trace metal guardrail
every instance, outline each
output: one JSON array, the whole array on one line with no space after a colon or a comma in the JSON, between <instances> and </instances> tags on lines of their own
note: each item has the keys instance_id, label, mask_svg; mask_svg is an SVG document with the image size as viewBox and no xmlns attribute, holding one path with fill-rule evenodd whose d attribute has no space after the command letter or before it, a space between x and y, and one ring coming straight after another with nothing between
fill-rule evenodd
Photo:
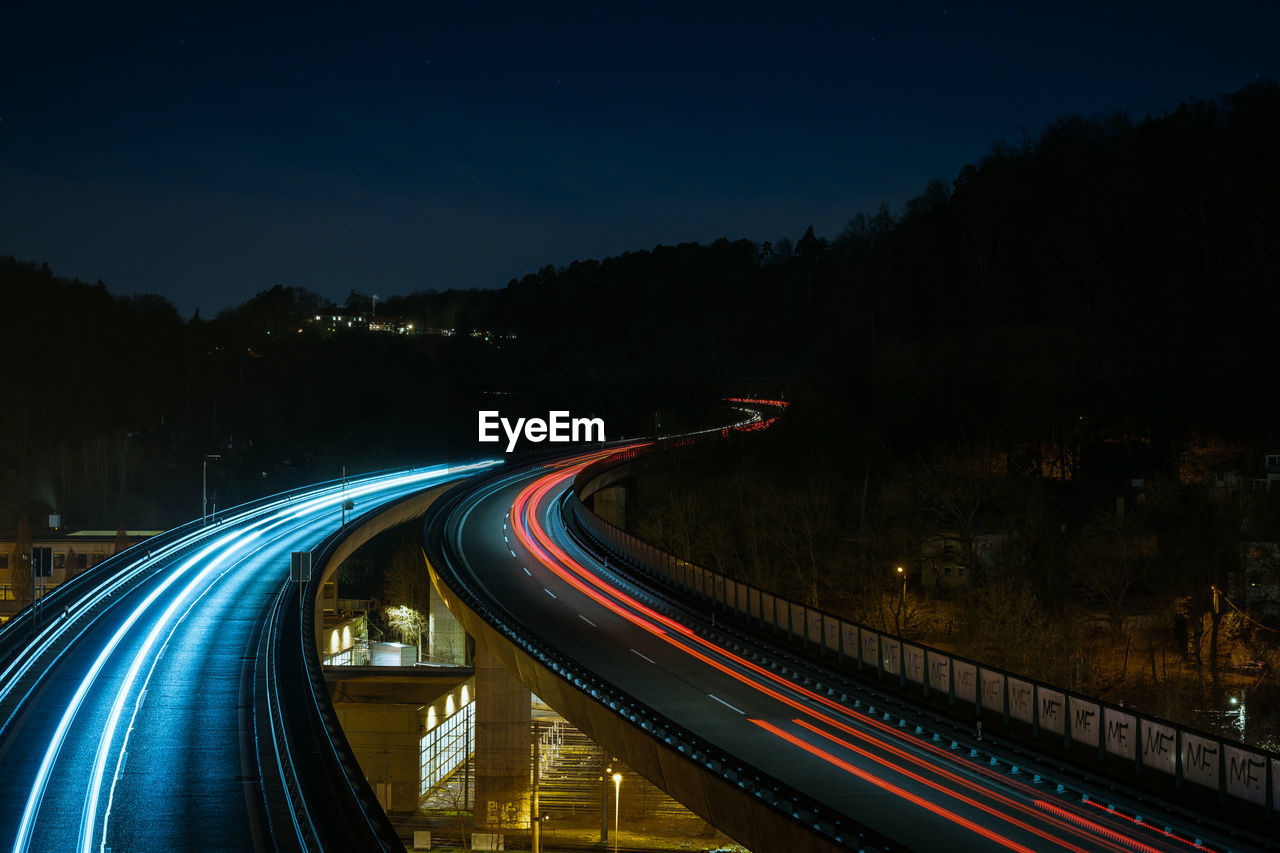
<instances>
[{"instance_id":1,"label":"metal guardrail","mask_svg":"<svg viewBox=\"0 0 1280 853\"><path fill-rule=\"evenodd\" d=\"M265 649L261 659L264 664L263 680L266 693L265 699L274 763L284 795L294 835L302 851L321 849L321 842L307 804L300 771L292 757L289 740L280 675L282 646L285 633L284 612L293 590L293 584L285 584L280 590L275 599L263 634ZM259 772L261 776L264 749L261 742L258 747ZM283 845L278 835L275 843ZM264 797L268 796L264 785Z\"/></svg>"},{"instance_id":2,"label":"metal guardrail","mask_svg":"<svg viewBox=\"0 0 1280 853\"><path fill-rule=\"evenodd\" d=\"M716 775L805 828L827 838L831 842L859 849L901 850L903 846L813 800L760 769L716 748L641 701L590 673L569 658L550 649L525 624L477 593L457 567L458 561L451 544L458 520L453 510L467 498L499 476L509 474L510 470L483 477L439 500L428 512L424 538L425 551L432 566L447 567L453 579L452 590L471 610L539 664L603 706L706 771Z\"/></svg>"},{"instance_id":3,"label":"metal guardrail","mask_svg":"<svg viewBox=\"0 0 1280 853\"><path fill-rule=\"evenodd\" d=\"M315 603L323 572L317 570L301 590L301 602L294 598L295 583L286 584L268 630L275 637L273 669L278 669L267 698L274 706L272 725L277 762L295 831L304 850L357 850L404 851L404 845L373 792L350 747L329 697L314 631ZM331 534L313 550L313 565L320 570L360 521L389 509L400 501L378 506L347 520L347 526Z\"/></svg>"},{"instance_id":4,"label":"metal guardrail","mask_svg":"<svg viewBox=\"0 0 1280 853\"><path fill-rule=\"evenodd\" d=\"M1154 773L1169 777L1176 791L1200 791L1215 797L1220 810L1231 803L1256 809L1270 826L1280 802L1280 756L1103 701L901 638L796 602L695 565L623 531L592 512L582 501L580 489L607 469L655 452L655 448L640 448L591 464L578 475L571 504L578 523L603 549L660 582L758 628L770 630L802 646L883 682L897 681L898 687L927 701L944 701L952 709L972 707L974 721L997 717L1005 729L1021 727L1033 742L1060 744L1062 752L1078 759L1082 749L1096 756L1096 766L1118 762L1129 762L1135 779Z\"/></svg>"}]
</instances>

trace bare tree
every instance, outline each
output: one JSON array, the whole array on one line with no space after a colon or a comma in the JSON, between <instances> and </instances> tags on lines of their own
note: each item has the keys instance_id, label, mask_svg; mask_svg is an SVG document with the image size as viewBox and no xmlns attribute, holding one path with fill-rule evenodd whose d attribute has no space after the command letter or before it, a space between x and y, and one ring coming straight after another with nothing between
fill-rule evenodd
<instances>
[{"instance_id":1,"label":"bare tree","mask_svg":"<svg viewBox=\"0 0 1280 853\"><path fill-rule=\"evenodd\" d=\"M117 430L110 437L107 451L114 466L119 494L123 495L127 492L134 455L130 442L128 433L123 430Z\"/></svg>"},{"instance_id":2,"label":"bare tree","mask_svg":"<svg viewBox=\"0 0 1280 853\"><path fill-rule=\"evenodd\" d=\"M699 561L698 547L707 512L703 497L693 488L681 487L673 490L668 497L639 523L637 533L640 537L691 561Z\"/></svg>"},{"instance_id":3,"label":"bare tree","mask_svg":"<svg viewBox=\"0 0 1280 853\"><path fill-rule=\"evenodd\" d=\"M382 597L388 606L404 606L424 615L429 611L430 593L430 582L421 548L410 538L405 536L394 551L382 583Z\"/></svg>"},{"instance_id":4,"label":"bare tree","mask_svg":"<svg viewBox=\"0 0 1280 853\"><path fill-rule=\"evenodd\" d=\"M429 631L431 586L425 562L420 546L406 535L401 541L394 552L383 580L382 598L385 603L383 612L389 626L399 633L403 642L412 641L418 645L418 658L422 657L422 633Z\"/></svg>"},{"instance_id":5,"label":"bare tree","mask_svg":"<svg viewBox=\"0 0 1280 853\"><path fill-rule=\"evenodd\" d=\"M1118 643L1125 636L1124 619L1131 594L1150 580L1153 563L1151 558L1154 545L1132 517L1119 517L1104 511L1095 515L1083 529L1071 573L1078 590L1090 600L1102 603L1105 608L1113 642Z\"/></svg>"},{"instance_id":6,"label":"bare tree","mask_svg":"<svg viewBox=\"0 0 1280 853\"><path fill-rule=\"evenodd\" d=\"M386 608L386 615L389 626L400 634L402 642L412 642L420 647L422 634L428 628L428 618L427 614L403 605L394 605Z\"/></svg>"},{"instance_id":7,"label":"bare tree","mask_svg":"<svg viewBox=\"0 0 1280 853\"><path fill-rule=\"evenodd\" d=\"M31 574L31 556L32 540L31 523L24 515L19 522L16 538L12 549L10 563L10 573L13 598L20 603L29 604L33 603L34 589Z\"/></svg>"},{"instance_id":8,"label":"bare tree","mask_svg":"<svg viewBox=\"0 0 1280 853\"><path fill-rule=\"evenodd\" d=\"M985 452L971 451L963 455L943 457L934 463L920 465L908 477L907 487L918 510L938 528L953 531L960 541L960 561L969 569L971 578L980 583L983 579L983 567L975 545L975 523L980 513L992 505L997 482L985 465L991 454Z\"/></svg>"},{"instance_id":9,"label":"bare tree","mask_svg":"<svg viewBox=\"0 0 1280 853\"><path fill-rule=\"evenodd\" d=\"M816 476L795 488L765 487L760 496L767 507L772 523L767 529L775 552L786 567L797 591L808 605L819 606L819 580L828 568L827 558L835 528L836 504L834 488L823 476Z\"/></svg>"},{"instance_id":10,"label":"bare tree","mask_svg":"<svg viewBox=\"0 0 1280 853\"><path fill-rule=\"evenodd\" d=\"M989 583L972 590L967 601L965 623L972 656L994 665L1030 674L1036 668L1034 660L1045 646L1047 621L1043 608L1029 583L1022 579L1011 578L999 583Z\"/></svg>"},{"instance_id":11,"label":"bare tree","mask_svg":"<svg viewBox=\"0 0 1280 853\"><path fill-rule=\"evenodd\" d=\"M1212 500L1203 487L1164 483L1151 490L1149 504L1160 526L1162 585L1170 587L1168 597L1170 613L1182 610L1192 634L1191 649L1198 666L1203 666L1204 618L1207 613L1210 676L1216 684L1219 674L1219 636L1222 619L1229 609L1220 601L1220 593L1230 575L1240 569L1241 550L1249 528L1256 528L1260 535L1267 526L1267 519L1276 518L1274 499L1262 496L1248 496L1237 506Z\"/></svg>"}]
</instances>

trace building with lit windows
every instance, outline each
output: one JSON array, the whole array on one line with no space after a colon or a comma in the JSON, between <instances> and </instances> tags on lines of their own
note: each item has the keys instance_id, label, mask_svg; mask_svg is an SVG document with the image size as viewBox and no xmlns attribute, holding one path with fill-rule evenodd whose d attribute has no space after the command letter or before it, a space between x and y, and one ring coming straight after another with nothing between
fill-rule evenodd
<instances>
[{"instance_id":1,"label":"building with lit windows","mask_svg":"<svg viewBox=\"0 0 1280 853\"><path fill-rule=\"evenodd\" d=\"M471 677L448 684L418 679L417 688L435 693L434 697L427 703L357 702L342 700L335 703L335 711L354 754L379 801L388 812L405 814L417 811L423 797L458 772L465 770L475 748L475 678Z\"/></svg>"},{"instance_id":2,"label":"building with lit windows","mask_svg":"<svg viewBox=\"0 0 1280 853\"><path fill-rule=\"evenodd\" d=\"M35 590L38 595L101 563L116 553L119 532L110 530L82 530L67 532L53 531L33 532L31 548L49 548L52 553L52 576L35 579ZM11 532L0 536L0 623L5 622L30 602L16 600L14 593L14 571L31 572L30 553L23 555L14 554L17 536ZM125 539L130 546L160 533L152 530L125 530Z\"/></svg>"}]
</instances>

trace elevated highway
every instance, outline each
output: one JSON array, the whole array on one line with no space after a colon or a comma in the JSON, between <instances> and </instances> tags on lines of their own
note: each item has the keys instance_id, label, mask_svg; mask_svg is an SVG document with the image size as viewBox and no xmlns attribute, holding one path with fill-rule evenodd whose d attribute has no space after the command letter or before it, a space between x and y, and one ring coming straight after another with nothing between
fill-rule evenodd
<instances>
[{"instance_id":1,"label":"elevated highway","mask_svg":"<svg viewBox=\"0 0 1280 853\"><path fill-rule=\"evenodd\" d=\"M754 850L812 849L1105 850L1269 849L1269 840L1130 796L1107 781L1072 774L1051 760L985 741L923 709L774 645L767 637L714 622L710 612L609 564L566 519L565 507L576 474L596 457L591 456L496 473L454 491L431 511L424 534L435 584L460 619L522 682L604 747L722 831Z\"/></svg>"},{"instance_id":2,"label":"elevated highway","mask_svg":"<svg viewBox=\"0 0 1280 853\"><path fill-rule=\"evenodd\" d=\"M706 820L754 850L801 849L1111 850L1276 849L1270 840L1132 797L1106 782L1070 774L1047 759L983 742L921 708L715 617L702 605L610 563L575 525L565 506L577 473L617 447L486 473L440 496L424 491L479 471L428 469L322 486L231 510L212 526L188 525L133 549L49 595L41 620L29 612L0 631L0 839L13 850L183 849L396 850L401 845L357 770L333 718L318 665L314 600L288 583L288 553L312 549L332 567L376 529L414 517L431 503L423 533L434 584L468 630L515 676L597 742ZM357 524L343 530L341 504L355 498Z\"/></svg>"},{"instance_id":3,"label":"elevated highway","mask_svg":"<svg viewBox=\"0 0 1280 853\"><path fill-rule=\"evenodd\" d=\"M334 548L342 532L345 501L355 504L346 521L357 521L478 469L439 466L328 484L230 510L208 526L190 524L133 548L47 596L41 620L29 611L0 630L0 843L14 851L209 850L398 849L402 847L352 763L341 760L346 747L331 720L311 630L303 630L299 585L290 584L290 552Z\"/></svg>"}]
</instances>

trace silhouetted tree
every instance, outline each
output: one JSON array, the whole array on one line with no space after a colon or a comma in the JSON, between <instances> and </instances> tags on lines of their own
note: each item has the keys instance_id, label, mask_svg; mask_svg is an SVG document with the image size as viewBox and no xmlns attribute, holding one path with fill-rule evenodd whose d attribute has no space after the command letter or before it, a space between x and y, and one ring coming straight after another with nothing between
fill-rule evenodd
<instances>
[{"instance_id":1,"label":"silhouetted tree","mask_svg":"<svg viewBox=\"0 0 1280 853\"><path fill-rule=\"evenodd\" d=\"M387 606L403 606L422 614L428 613L430 597L430 582L420 546L410 538L406 537L399 544L393 553L382 584L382 598Z\"/></svg>"},{"instance_id":2,"label":"silhouetted tree","mask_svg":"<svg viewBox=\"0 0 1280 853\"><path fill-rule=\"evenodd\" d=\"M34 599L31 558L32 540L31 524L25 514L20 520L10 558L10 573L13 598L24 606L32 603Z\"/></svg>"},{"instance_id":3,"label":"silhouetted tree","mask_svg":"<svg viewBox=\"0 0 1280 853\"><path fill-rule=\"evenodd\" d=\"M1096 601L1104 606L1114 643L1118 643L1126 634L1124 622L1132 596L1153 580L1153 543L1133 517L1117 517L1114 513L1103 510L1094 515L1084 529L1072 566L1074 579L1080 593L1089 601Z\"/></svg>"}]
</instances>

